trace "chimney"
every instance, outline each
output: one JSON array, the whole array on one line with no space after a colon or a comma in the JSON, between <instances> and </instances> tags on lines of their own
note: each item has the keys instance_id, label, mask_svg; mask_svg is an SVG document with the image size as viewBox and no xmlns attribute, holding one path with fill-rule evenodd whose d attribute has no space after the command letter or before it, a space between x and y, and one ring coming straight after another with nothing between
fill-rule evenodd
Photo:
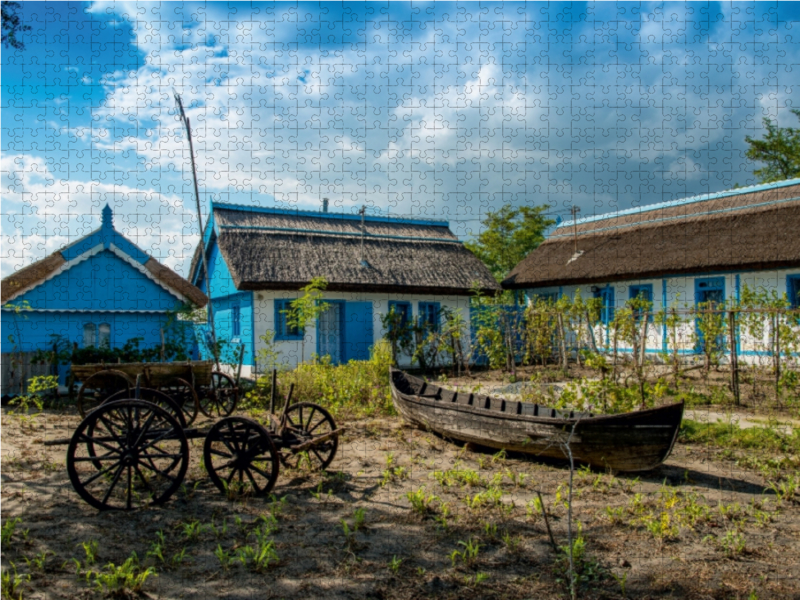
<instances>
[{"instance_id":1,"label":"chimney","mask_svg":"<svg viewBox=\"0 0 800 600\"><path fill-rule=\"evenodd\" d=\"M322 207L322 211L323 213L327 213L328 212L329 200L327 197L325 198L323 198Z\"/></svg>"}]
</instances>

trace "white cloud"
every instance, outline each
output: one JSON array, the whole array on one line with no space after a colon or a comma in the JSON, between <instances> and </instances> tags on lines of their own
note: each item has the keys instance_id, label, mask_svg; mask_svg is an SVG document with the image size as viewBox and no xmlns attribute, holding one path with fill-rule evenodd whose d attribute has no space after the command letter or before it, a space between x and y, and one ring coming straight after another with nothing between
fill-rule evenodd
<instances>
[{"instance_id":1,"label":"white cloud","mask_svg":"<svg viewBox=\"0 0 800 600\"><path fill-rule=\"evenodd\" d=\"M184 207L182 198L174 194L166 194L152 188L144 189L89 180L61 179L54 174L45 160L34 155L6 155L0 159L3 230L2 273L3 278L24 266L42 258L99 227L101 210L108 203L114 211L114 227L145 251L179 272L185 272L198 239L196 221L191 217L193 210Z\"/></svg>"}]
</instances>

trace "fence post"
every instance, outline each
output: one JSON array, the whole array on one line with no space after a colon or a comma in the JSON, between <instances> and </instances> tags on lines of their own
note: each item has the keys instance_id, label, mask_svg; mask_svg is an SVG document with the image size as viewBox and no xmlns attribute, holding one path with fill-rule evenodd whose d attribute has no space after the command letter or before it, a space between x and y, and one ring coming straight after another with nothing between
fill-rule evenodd
<instances>
[{"instance_id":1,"label":"fence post","mask_svg":"<svg viewBox=\"0 0 800 600\"><path fill-rule=\"evenodd\" d=\"M777 308L774 317L774 326L773 330L775 343L775 359L775 381L776 401L779 407L781 405L780 390L781 366L780 319L780 310Z\"/></svg>"},{"instance_id":2,"label":"fence post","mask_svg":"<svg viewBox=\"0 0 800 600\"><path fill-rule=\"evenodd\" d=\"M736 338L736 314L734 310L730 310L728 316L728 322L731 372L731 388L736 406L740 406L739 376L738 357Z\"/></svg>"}]
</instances>

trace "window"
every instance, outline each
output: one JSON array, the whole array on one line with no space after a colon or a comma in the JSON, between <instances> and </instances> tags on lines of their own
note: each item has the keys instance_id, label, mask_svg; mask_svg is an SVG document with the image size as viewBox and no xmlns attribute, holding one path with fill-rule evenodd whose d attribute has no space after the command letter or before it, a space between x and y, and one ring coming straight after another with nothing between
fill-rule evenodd
<instances>
[{"instance_id":1,"label":"window","mask_svg":"<svg viewBox=\"0 0 800 600\"><path fill-rule=\"evenodd\" d=\"M410 323L412 315L412 308L410 302L398 301L389 301L389 311L394 310L395 314L400 315L400 327L405 327Z\"/></svg>"},{"instance_id":2,"label":"window","mask_svg":"<svg viewBox=\"0 0 800 600\"><path fill-rule=\"evenodd\" d=\"M96 345L96 329L94 323L86 323L83 327L83 347L92 347Z\"/></svg>"},{"instance_id":3,"label":"window","mask_svg":"<svg viewBox=\"0 0 800 600\"><path fill-rule=\"evenodd\" d=\"M420 324L427 324L433 330L438 331L439 325L439 320L440 304L437 302L419 302L419 314Z\"/></svg>"},{"instance_id":4,"label":"window","mask_svg":"<svg viewBox=\"0 0 800 600\"><path fill-rule=\"evenodd\" d=\"M291 310L291 300L275 300L275 339L280 341L295 340L299 340L303 338L303 331L296 327L292 327L288 325L286 311Z\"/></svg>"},{"instance_id":5,"label":"window","mask_svg":"<svg viewBox=\"0 0 800 600\"><path fill-rule=\"evenodd\" d=\"M629 299L632 300L641 299L650 303L648 321L652 323L654 319L652 301L653 303L653 288L652 284L642 284L638 285L633 285L629 286ZM638 308L633 310L635 311L636 320L639 320L640 316L641 307L636 307Z\"/></svg>"},{"instance_id":6,"label":"window","mask_svg":"<svg viewBox=\"0 0 800 600\"><path fill-rule=\"evenodd\" d=\"M110 324L106 323L101 323L98 327L99 334L98 339L98 346L102 348L110 348Z\"/></svg>"},{"instance_id":7,"label":"window","mask_svg":"<svg viewBox=\"0 0 800 600\"><path fill-rule=\"evenodd\" d=\"M796 275L791 275L787 277L787 284L786 288L787 292L787 297L791 307L794 309L800 309L800 274Z\"/></svg>"},{"instance_id":8,"label":"window","mask_svg":"<svg viewBox=\"0 0 800 600\"><path fill-rule=\"evenodd\" d=\"M615 288L607 286L606 287L593 290L593 297L602 299L601 320L603 324L607 325L613 321L615 316Z\"/></svg>"},{"instance_id":9,"label":"window","mask_svg":"<svg viewBox=\"0 0 800 600\"><path fill-rule=\"evenodd\" d=\"M555 292L535 292L531 294L531 299L535 301L536 299L541 300L550 303L556 303L559 298L559 294L556 290Z\"/></svg>"},{"instance_id":10,"label":"window","mask_svg":"<svg viewBox=\"0 0 800 600\"><path fill-rule=\"evenodd\" d=\"M237 337L241 335L240 308L240 304L232 304L232 336Z\"/></svg>"}]
</instances>

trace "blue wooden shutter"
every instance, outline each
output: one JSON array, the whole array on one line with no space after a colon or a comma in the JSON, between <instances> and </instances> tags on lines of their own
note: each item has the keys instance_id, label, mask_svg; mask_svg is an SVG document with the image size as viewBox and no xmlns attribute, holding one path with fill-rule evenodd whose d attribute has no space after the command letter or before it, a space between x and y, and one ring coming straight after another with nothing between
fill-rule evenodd
<instances>
[{"instance_id":1,"label":"blue wooden shutter","mask_svg":"<svg viewBox=\"0 0 800 600\"><path fill-rule=\"evenodd\" d=\"M275 340L282 340L287 339L286 328L286 316L283 312L286 308L285 301L279 300L275 300Z\"/></svg>"},{"instance_id":2,"label":"blue wooden shutter","mask_svg":"<svg viewBox=\"0 0 800 600\"><path fill-rule=\"evenodd\" d=\"M355 360L367 360L370 356L370 349L373 344L373 311L372 302L346 302L344 309L344 361Z\"/></svg>"}]
</instances>

